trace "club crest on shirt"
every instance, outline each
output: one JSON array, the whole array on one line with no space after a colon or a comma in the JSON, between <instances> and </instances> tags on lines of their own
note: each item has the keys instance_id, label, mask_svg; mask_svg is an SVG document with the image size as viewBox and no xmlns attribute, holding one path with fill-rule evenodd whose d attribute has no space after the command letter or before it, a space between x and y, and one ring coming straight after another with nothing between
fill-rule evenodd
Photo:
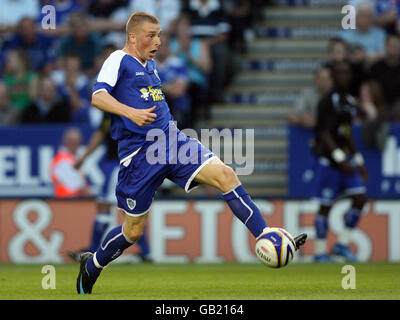
<instances>
[{"instance_id":1,"label":"club crest on shirt","mask_svg":"<svg viewBox=\"0 0 400 320\"><path fill-rule=\"evenodd\" d=\"M126 199L127 205L129 208L129 209L133 210L134 209L136 205L136 201L130 198L128 198Z\"/></svg>"}]
</instances>

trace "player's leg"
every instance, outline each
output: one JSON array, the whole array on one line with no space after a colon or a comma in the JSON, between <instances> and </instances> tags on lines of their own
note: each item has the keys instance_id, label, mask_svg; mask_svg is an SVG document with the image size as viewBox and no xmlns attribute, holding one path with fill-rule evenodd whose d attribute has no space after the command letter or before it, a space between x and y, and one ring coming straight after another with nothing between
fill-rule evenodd
<instances>
[{"instance_id":1,"label":"player's leg","mask_svg":"<svg viewBox=\"0 0 400 320\"><path fill-rule=\"evenodd\" d=\"M357 259L353 252L352 252L348 246L352 239L355 230L358 224L364 207L367 202L367 197L364 192L360 193L350 194L349 196L352 202L350 209L345 213L344 220L344 227L343 231L339 234L337 242L332 249L332 253L344 257L346 260L355 262ZM364 190L361 188L361 185L359 190Z\"/></svg>"},{"instance_id":2,"label":"player's leg","mask_svg":"<svg viewBox=\"0 0 400 320\"><path fill-rule=\"evenodd\" d=\"M94 254L92 258L88 260L87 269L88 273L92 276L97 277L105 266L122 254L122 252L133 244L142 236L147 218L147 213L144 215L136 217L125 214L125 219L123 224L116 227L109 231L98 250Z\"/></svg>"},{"instance_id":3,"label":"player's leg","mask_svg":"<svg viewBox=\"0 0 400 320\"><path fill-rule=\"evenodd\" d=\"M314 252L314 260L317 262L332 262L333 260L329 257L327 249L327 241L326 241L328 229L328 216L332 206L338 195L340 190L340 179L341 175L338 169L330 166L329 162L322 159L318 159L315 168L313 192L313 198L319 202L319 210L315 216L314 223L316 234L316 238Z\"/></svg>"},{"instance_id":4,"label":"player's leg","mask_svg":"<svg viewBox=\"0 0 400 320\"><path fill-rule=\"evenodd\" d=\"M80 255L85 252L89 252L94 253L100 245L102 239L109 226L110 222L110 215L111 205L107 203L103 202L97 202L97 212L95 220L94 220L92 228L91 241L88 247L81 249L77 251L69 251L68 254L73 260L78 261L80 260Z\"/></svg>"},{"instance_id":5,"label":"player's leg","mask_svg":"<svg viewBox=\"0 0 400 320\"><path fill-rule=\"evenodd\" d=\"M316 234L314 254L314 260L317 262L331 262L332 260L327 253L327 242L326 237L327 239L328 223L328 216L331 209L331 205L325 205L321 204L318 212L315 217L314 223Z\"/></svg>"},{"instance_id":6,"label":"player's leg","mask_svg":"<svg viewBox=\"0 0 400 320\"><path fill-rule=\"evenodd\" d=\"M194 179L196 182L209 185L215 187L223 193L223 197L236 217L243 222L256 239L260 235L267 226L267 224L258 208L252 200L242 185L233 169L226 165L220 160L220 159L216 158L201 169Z\"/></svg>"},{"instance_id":7,"label":"player's leg","mask_svg":"<svg viewBox=\"0 0 400 320\"><path fill-rule=\"evenodd\" d=\"M98 202L98 210L93 226L92 231L91 242L87 250L88 251L93 253L97 250L106 231L109 226L110 222L110 216L111 204L103 202Z\"/></svg>"},{"instance_id":8,"label":"player's leg","mask_svg":"<svg viewBox=\"0 0 400 320\"><path fill-rule=\"evenodd\" d=\"M116 227L109 231L101 245L94 254L89 253L85 253L81 262L81 269L77 281L77 289L80 294L90 293L94 284L104 267L117 258L123 253L123 251L135 243L142 235L147 219L147 213L140 216L132 216L125 213L125 219L123 224Z\"/></svg>"},{"instance_id":9,"label":"player's leg","mask_svg":"<svg viewBox=\"0 0 400 320\"><path fill-rule=\"evenodd\" d=\"M141 236L137 242L137 244L139 247L139 255L143 262L152 262L152 260L150 256L150 247L148 241L146 227L143 231L143 235Z\"/></svg>"}]
</instances>

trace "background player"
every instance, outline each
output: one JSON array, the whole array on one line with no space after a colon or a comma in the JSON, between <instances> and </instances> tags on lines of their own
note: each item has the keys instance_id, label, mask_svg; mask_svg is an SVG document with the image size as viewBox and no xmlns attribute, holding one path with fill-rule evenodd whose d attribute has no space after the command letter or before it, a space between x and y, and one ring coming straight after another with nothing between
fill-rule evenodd
<instances>
[{"instance_id":1,"label":"background player","mask_svg":"<svg viewBox=\"0 0 400 320\"><path fill-rule=\"evenodd\" d=\"M315 261L322 262L331 262L331 258L327 253L326 237L328 228L328 215L334 202L341 193L350 197L352 202L351 207L346 213L344 219L345 227L332 250L332 254L339 255L350 261L356 261L356 257L348 247L353 232L359 221L363 207L367 201L365 183L368 179L362 155L357 151L351 135L352 118L356 115L355 99L348 93L352 77L350 65L345 62L338 62L332 65L332 74L335 88L319 102L317 113L317 121L315 131L315 142L313 150L318 158L315 174L315 196L320 202L320 208L315 219L316 236L315 251Z\"/></svg>"},{"instance_id":2,"label":"background player","mask_svg":"<svg viewBox=\"0 0 400 320\"><path fill-rule=\"evenodd\" d=\"M92 104L101 110L111 113L111 132L113 139L118 141L118 151L121 165L116 189L119 211L125 214L124 224L109 231L99 249L94 254L86 253L81 256L81 265L77 280L77 291L81 294L90 293L102 269L142 236L149 210L156 191L166 177L189 192L200 183L213 186L223 193L224 198L237 218L241 220L256 238L262 234L267 225L260 212L241 184L233 169L227 166L197 140L189 138L181 132L174 124L161 89L161 82L153 59L160 45L161 28L158 19L144 12L135 12L129 19L126 26L126 44L123 49L113 52L103 65L93 89ZM167 163L158 162L150 164L148 160L148 154L154 145L154 139L162 145L155 153L168 159ZM187 161L183 162L178 155L181 150L190 150ZM301 235L295 239L297 248L304 243L306 235ZM160 142L165 137L164 143Z\"/></svg>"},{"instance_id":3,"label":"background player","mask_svg":"<svg viewBox=\"0 0 400 320\"><path fill-rule=\"evenodd\" d=\"M105 175L105 180L97 200L98 210L96 218L93 225L92 231L91 242L88 248L83 249L78 252L70 252L68 253L71 258L78 261L81 253L88 251L94 253L99 247L105 233L110 226L111 216L111 208L116 205L115 189L117 182L117 176L119 167L118 154L118 144L110 137L110 118L105 114L103 114L103 119L98 129L94 132L84 153L77 160L74 168L79 169L87 158L105 141L106 147L106 154L104 158L100 163L100 167ZM143 262L150 262L150 248L147 239L147 235L145 229L142 237L137 241L140 251L139 256Z\"/></svg>"}]
</instances>

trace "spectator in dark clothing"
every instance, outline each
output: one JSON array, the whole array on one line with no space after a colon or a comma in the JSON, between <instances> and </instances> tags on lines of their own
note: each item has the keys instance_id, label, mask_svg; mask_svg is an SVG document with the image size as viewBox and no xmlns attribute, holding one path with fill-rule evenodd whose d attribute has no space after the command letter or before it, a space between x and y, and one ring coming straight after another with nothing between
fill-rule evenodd
<instances>
[{"instance_id":1,"label":"spectator in dark clothing","mask_svg":"<svg viewBox=\"0 0 400 320\"><path fill-rule=\"evenodd\" d=\"M1 82L0 83L0 127L3 126L12 125L17 123L18 122L19 114L20 110L13 108L12 108L9 97L7 88L5 84Z\"/></svg>"},{"instance_id":2,"label":"spectator in dark clothing","mask_svg":"<svg viewBox=\"0 0 400 320\"><path fill-rule=\"evenodd\" d=\"M380 84L373 80L369 80L362 84L360 92L360 98L358 103L358 107L361 115L363 124L362 133L363 140L366 146L371 147L378 148L379 150L383 150L385 146L387 138L389 134L390 128L385 110L383 99L382 90Z\"/></svg>"},{"instance_id":3,"label":"spectator in dark clothing","mask_svg":"<svg viewBox=\"0 0 400 320\"><path fill-rule=\"evenodd\" d=\"M39 94L37 99L25 110L23 112L21 116L21 123L29 123L33 124L44 123L66 123L70 121L70 108L67 102L61 99L57 96L57 90L56 86L49 76L44 78L40 79L39 88Z\"/></svg>"},{"instance_id":4,"label":"spectator in dark clothing","mask_svg":"<svg viewBox=\"0 0 400 320\"><path fill-rule=\"evenodd\" d=\"M200 119L209 117L210 113L208 100L209 80L209 73L212 67L211 56L209 46L207 41L199 38L192 38L190 32L190 21L188 15L182 15L178 20L176 26L176 37L172 38L169 42L171 53L179 57L184 61L188 68L189 84L189 93L191 100L192 112L191 110L192 123Z\"/></svg>"},{"instance_id":5,"label":"spectator in dark clothing","mask_svg":"<svg viewBox=\"0 0 400 320\"><path fill-rule=\"evenodd\" d=\"M88 14L94 17L99 18L109 18L112 13L116 10L121 7L123 7L126 5L126 1L120 0L99 0L95 1L91 1L88 8Z\"/></svg>"},{"instance_id":6,"label":"spectator in dark clothing","mask_svg":"<svg viewBox=\"0 0 400 320\"><path fill-rule=\"evenodd\" d=\"M86 15L82 13L75 13L70 16L70 26L73 33L61 39L58 55L62 57L70 53L78 54L80 56L83 70L89 76L93 74L94 70L94 61L101 53L100 37L95 33L88 31L88 24Z\"/></svg>"},{"instance_id":7,"label":"spectator in dark clothing","mask_svg":"<svg viewBox=\"0 0 400 320\"><path fill-rule=\"evenodd\" d=\"M55 53L53 49L53 39L45 34L37 32L36 29L35 20L31 18L23 18L19 23L17 27L17 32L5 40L2 51L3 52L0 56L5 57L10 50L15 49L20 49L26 52L29 57L31 67L36 71L44 72L45 73L49 71L55 61Z\"/></svg>"},{"instance_id":8,"label":"spectator in dark clothing","mask_svg":"<svg viewBox=\"0 0 400 320\"><path fill-rule=\"evenodd\" d=\"M191 35L196 38L206 39L210 46L211 54L213 63L210 78L210 100L214 102L222 101L222 94L224 87L228 82L231 76L230 72L234 69L232 60L233 56L228 45L228 39L231 28L218 0L190 0L184 12L189 15L191 22Z\"/></svg>"},{"instance_id":9,"label":"spectator in dark clothing","mask_svg":"<svg viewBox=\"0 0 400 320\"><path fill-rule=\"evenodd\" d=\"M349 50L349 60L352 71L353 76L352 81L350 88L350 94L358 98L360 94L360 89L363 82L367 80L369 76L368 71L369 64L368 63L368 57L367 53L364 48L360 45L356 44L357 45L350 45Z\"/></svg>"},{"instance_id":10,"label":"spectator in dark clothing","mask_svg":"<svg viewBox=\"0 0 400 320\"><path fill-rule=\"evenodd\" d=\"M393 35L389 35L386 42L386 47L385 56L372 65L370 72L371 78L377 81L381 86L383 91L383 95L384 101L386 105L386 109L390 112L393 107L400 99L400 37Z\"/></svg>"}]
</instances>

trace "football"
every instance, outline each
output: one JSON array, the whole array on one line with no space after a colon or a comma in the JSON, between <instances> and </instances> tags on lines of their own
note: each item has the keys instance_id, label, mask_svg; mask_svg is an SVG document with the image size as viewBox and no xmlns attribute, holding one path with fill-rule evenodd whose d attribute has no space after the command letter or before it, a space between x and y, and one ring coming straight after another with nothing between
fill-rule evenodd
<instances>
[{"instance_id":1,"label":"football","mask_svg":"<svg viewBox=\"0 0 400 320\"><path fill-rule=\"evenodd\" d=\"M282 228L266 228L262 234L258 238L255 246L255 250L256 256L260 259L262 263L269 267L274 268L280 268L286 266L293 258L294 254L296 250L295 242L293 238L289 232Z\"/></svg>"}]
</instances>

